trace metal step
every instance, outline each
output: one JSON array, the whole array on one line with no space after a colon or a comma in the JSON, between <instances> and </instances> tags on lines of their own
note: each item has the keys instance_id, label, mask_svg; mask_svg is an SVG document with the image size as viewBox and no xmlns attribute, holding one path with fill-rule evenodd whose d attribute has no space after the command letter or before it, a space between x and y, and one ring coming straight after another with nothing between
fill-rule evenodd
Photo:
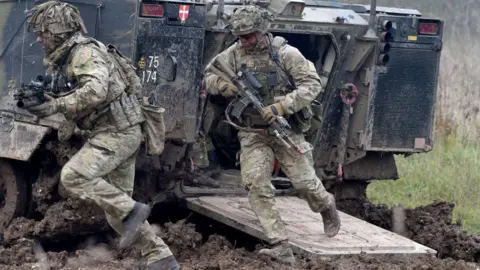
<instances>
[{"instance_id":1,"label":"metal step","mask_svg":"<svg viewBox=\"0 0 480 270\"><path fill-rule=\"evenodd\" d=\"M340 255L366 253L371 254L436 254L435 250L419 244L409 239L344 213L340 211L340 216L342 224L340 231L334 238L327 238L324 234L321 215L311 211L307 203L298 197L286 196L276 197L276 204L282 218L286 225L291 246L296 254ZM187 198L187 205L189 209L244 232L262 240L267 241L260 227L258 220L252 211L247 197L226 197L205 196L194 198Z\"/></svg>"}]
</instances>

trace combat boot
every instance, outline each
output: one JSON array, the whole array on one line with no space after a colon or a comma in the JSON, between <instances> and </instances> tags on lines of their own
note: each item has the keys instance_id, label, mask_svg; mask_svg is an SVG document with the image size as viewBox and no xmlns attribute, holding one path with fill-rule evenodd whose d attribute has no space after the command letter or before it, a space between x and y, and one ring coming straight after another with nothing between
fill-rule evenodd
<instances>
[{"instance_id":1,"label":"combat boot","mask_svg":"<svg viewBox=\"0 0 480 270\"><path fill-rule=\"evenodd\" d=\"M212 178L212 173L211 171L197 170L195 175L192 181L195 186L203 187L220 188L221 186L218 181Z\"/></svg>"},{"instance_id":2,"label":"combat boot","mask_svg":"<svg viewBox=\"0 0 480 270\"><path fill-rule=\"evenodd\" d=\"M283 241L275 245L271 248L269 249L267 248L259 250L259 254L264 255L266 255L279 261L289 265L294 265L295 263L295 258L293 254L293 252L287 241Z\"/></svg>"},{"instance_id":3,"label":"combat boot","mask_svg":"<svg viewBox=\"0 0 480 270\"><path fill-rule=\"evenodd\" d=\"M328 203L325 210L321 212L322 220L323 218L324 229L325 235L330 238L335 236L338 232L341 224L338 212L337 210L334 196L332 194L328 194Z\"/></svg>"},{"instance_id":4,"label":"combat boot","mask_svg":"<svg viewBox=\"0 0 480 270\"><path fill-rule=\"evenodd\" d=\"M119 247L123 249L132 245L136 239L138 233L142 225L149 216L152 208L148 205L142 203L136 202L133 208L129 214L122 220L123 230L119 243Z\"/></svg>"},{"instance_id":5,"label":"combat boot","mask_svg":"<svg viewBox=\"0 0 480 270\"><path fill-rule=\"evenodd\" d=\"M172 255L154 262L146 266L146 270L179 270L180 268L174 256Z\"/></svg>"}]
</instances>

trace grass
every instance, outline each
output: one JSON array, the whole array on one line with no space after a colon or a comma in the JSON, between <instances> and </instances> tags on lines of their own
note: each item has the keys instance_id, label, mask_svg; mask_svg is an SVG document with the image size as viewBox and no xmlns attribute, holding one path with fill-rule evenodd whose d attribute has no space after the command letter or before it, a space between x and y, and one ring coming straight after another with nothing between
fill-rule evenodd
<instances>
[{"instance_id":1,"label":"grass","mask_svg":"<svg viewBox=\"0 0 480 270\"><path fill-rule=\"evenodd\" d=\"M414 155L406 158L402 156L396 156L397 163L400 179L395 181L376 181L369 185L367 192L369 199L375 203L383 203L390 206L401 203L406 207L410 208L428 204L436 200L450 201L455 203L454 215L453 220L461 220L464 228L471 234L480 235L480 171L478 167L480 163L480 143L460 140L458 136L444 136L436 139L433 151L427 154Z\"/></svg>"}]
</instances>

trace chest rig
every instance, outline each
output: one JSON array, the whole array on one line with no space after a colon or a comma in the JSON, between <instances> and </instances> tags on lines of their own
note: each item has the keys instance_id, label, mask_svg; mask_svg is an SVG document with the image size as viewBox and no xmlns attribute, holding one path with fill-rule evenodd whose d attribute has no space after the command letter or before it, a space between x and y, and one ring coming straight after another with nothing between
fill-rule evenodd
<instances>
[{"instance_id":1,"label":"chest rig","mask_svg":"<svg viewBox=\"0 0 480 270\"><path fill-rule=\"evenodd\" d=\"M286 40L281 37L275 37L273 40L268 38L268 47L262 50L250 52L240 51L234 52L235 68L237 72L245 67L247 71L251 72L263 86L259 94L264 98L263 102L266 106L274 103L274 97L280 97L285 95L294 89L294 87L289 79L289 75L281 68L278 58L277 52L282 45L286 44Z\"/></svg>"},{"instance_id":2,"label":"chest rig","mask_svg":"<svg viewBox=\"0 0 480 270\"><path fill-rule=\"evenodd\" d=\"M58 70L55 71L53 75L52 86L52 90L53 94L60 96L64 94L68 93L74 89L76 85L76 80L74 79L70 80L68 76L66 70L66 65L64 62L64 64L60 66Z\"/></svg>"},{"instance_id":3,"label":"chest rig","mask_svg":"<svg viewBox=\"0 0 480 270\"><path fill-rule=\"evenodd\" d=\"M284 96L292 90L290 81L288 80L288 76L280 67L277 57L276 50L282 45L285 40L280 37L276 37L273 42L277 42L274 47L272 43L267 45L269 46L261 50L249 51L239 50L233 52L234 60L234 66L235 72L243 71L243 70L251 72L260 83L262 86L259 90L259 97L264 105L267 106L276 102L276 98L280 98ZM269 125L264 121L259 113L253 108L247 107L243 114L243 124L252 127L265 127ZM272 42L270 38L268 42Z\"/></svg>"}]
</instances>

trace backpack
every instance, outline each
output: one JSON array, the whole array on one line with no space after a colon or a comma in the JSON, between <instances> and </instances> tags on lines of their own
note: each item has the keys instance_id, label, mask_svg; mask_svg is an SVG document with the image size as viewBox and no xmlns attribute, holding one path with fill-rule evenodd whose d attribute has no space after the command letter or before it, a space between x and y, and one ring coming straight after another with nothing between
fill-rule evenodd
<instances>
[{"instance_id":1,"label":"backpack","mask_svg":"<svg viewBox=\"0 0 480 270\"><path fill-rule=\"evenodd\" d=\"M146 151L147 155L153 156L154 155L159 155L163 152L164 148L165 137L164 108L150 103L142 90L142 85L139 76L136 74L135 69L130 60L122 54L117 48L110 44L107 45L107 50L109 54L114 61L119 70L120 73L126 83L126 93L130 96L135 96L139 102L140 107L145 120L141 125L144 136Z\"/></svg>"}]
</instances>

